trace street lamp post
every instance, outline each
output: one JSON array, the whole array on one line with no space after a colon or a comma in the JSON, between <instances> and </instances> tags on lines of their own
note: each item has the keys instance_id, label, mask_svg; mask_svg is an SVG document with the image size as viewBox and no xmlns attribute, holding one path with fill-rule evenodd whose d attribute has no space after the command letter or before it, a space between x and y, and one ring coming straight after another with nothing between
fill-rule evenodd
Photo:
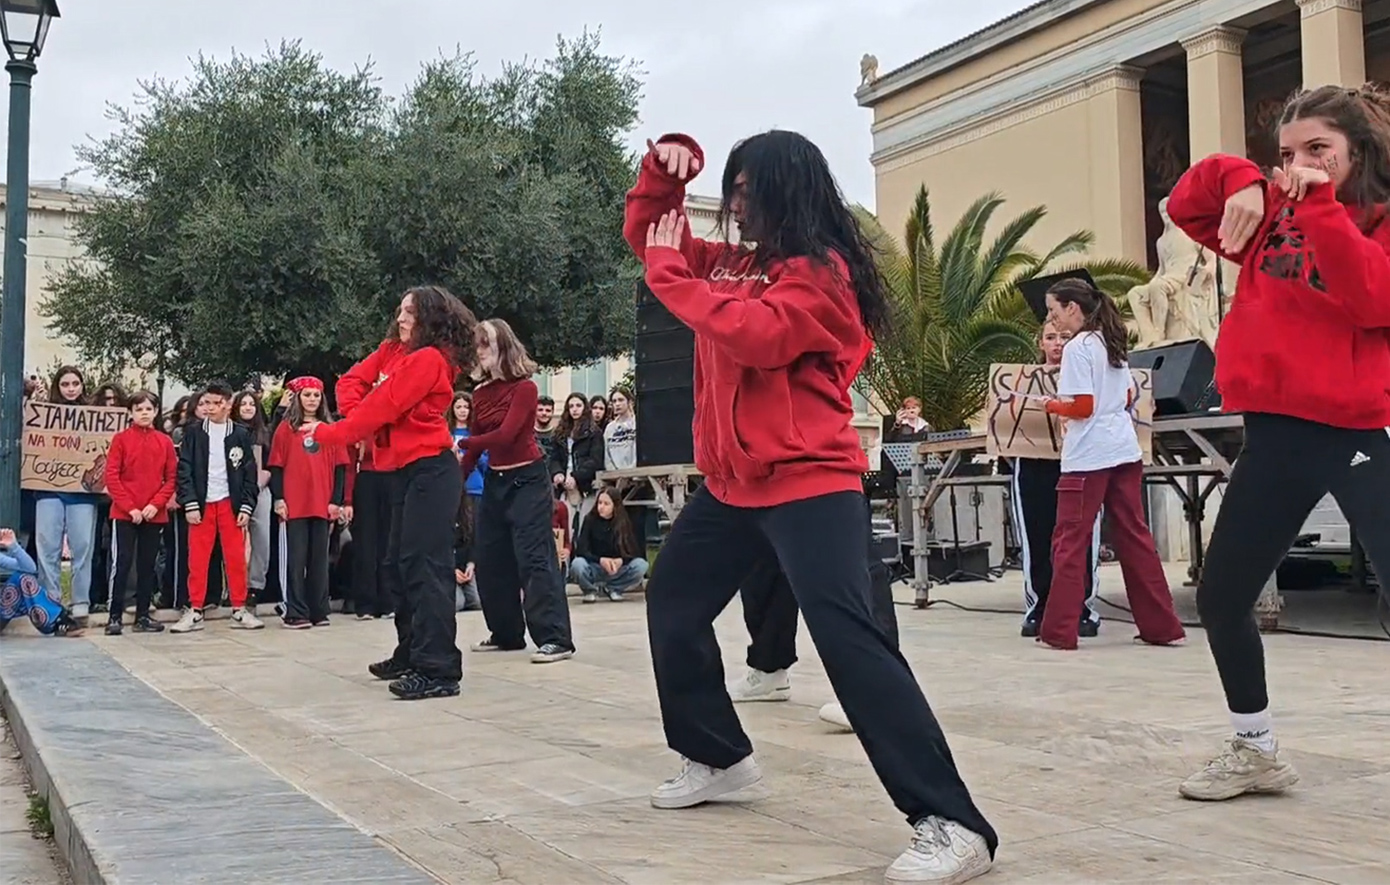
<instances>
[{"instance_id":1,"label":"street lamp post","mask_svg":"<svg viewBox=\"0 0 1390 885\"><path fill-rule=\"evenodd\" d=\"M20 528L20 485L22 457L22 415L26 306L26 281L31 83L52 19L59 16L56 0L0 0L0 35L10 58L5 67L11 76L6 194L6 219L3 271L3 300L0 304L0 527Z\"/></svg>"}]
</instances>

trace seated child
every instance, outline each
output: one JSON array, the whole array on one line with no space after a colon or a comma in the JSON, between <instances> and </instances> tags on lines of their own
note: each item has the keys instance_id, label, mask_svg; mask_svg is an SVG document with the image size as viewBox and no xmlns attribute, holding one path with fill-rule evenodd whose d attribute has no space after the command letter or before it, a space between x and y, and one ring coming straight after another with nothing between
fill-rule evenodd
<instances>
[{"instance_id":1,"label":"seated child","mask_svg":"<svg viewBox=\"0 0 1390 885\"><path fill-rule=\"evenodd\" d=\"M55 596L42 587L35 562L17 541L13 530L0 527L0 630L4 629L10 621L27 615L35 627L44 635L77 636L82 632L79 624Z\"/></svg>"},{"instance_id":2,"label":"seated child","mask_svg":"<svg viewBox=\"0 0 1390 885\"><path fill-rule=\"evenodd\" d=\"M622 601L625 592L639 585L647 572L647 563L640 555L633 527L617 495L609 488L598 491L594 507L584 519L574 546L574 555L569 571L571 579L581 587L584 603L594 603L602 591L612 601Z\"/></svg>"}]
</instances>

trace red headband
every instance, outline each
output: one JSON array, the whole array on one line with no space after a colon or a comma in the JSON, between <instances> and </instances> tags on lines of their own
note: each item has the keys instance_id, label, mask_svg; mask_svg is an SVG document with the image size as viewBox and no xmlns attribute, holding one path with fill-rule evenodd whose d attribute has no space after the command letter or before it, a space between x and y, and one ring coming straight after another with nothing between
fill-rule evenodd
<instances>
[{"instance_id":1,"label":"red headband","mask_svg":"<svg viewBox=\"0 0 1390 885\"><path fill-rule=\"evenodd\" d=\"M310 376L300 376L288 382L287 387L291 392L298 393L307 389L313 389L321 392L325 389L322 381L316 377Z\"/></svg>"}]
</instances>

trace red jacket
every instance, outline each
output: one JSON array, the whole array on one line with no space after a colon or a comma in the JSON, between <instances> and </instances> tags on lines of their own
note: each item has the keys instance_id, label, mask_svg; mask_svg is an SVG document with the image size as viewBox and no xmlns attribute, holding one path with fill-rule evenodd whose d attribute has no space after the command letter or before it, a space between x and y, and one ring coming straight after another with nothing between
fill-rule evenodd
<instances>
[{"instance_id":1,"label":"red jacket","mask_svg":"<svg viewBox=\"0 0 1390 885\"><path fill-rule=\"evenodd\" d=\"M397 360L406 353L404 345L399 339L384 340L374 352L356 364L339 378L335 386L335 396L338 413L345 417L349 415L373 389L388 378ZM372 456L373 440L364 440L362 446L364 453L359 469L371 471L389 471L392 467L376 464ZM389 436L383 443L389 445Z\"/></svg>"},{"instance_id":2,"label":"red jacket","mask_svg":"<svg viewBox=\"0 0 1390 885\"><path fill-rule=\"evenodd\" d=\"M1291 202L1281 190L1269 186L1258 168L1246 159L1216 155L1197 164L1180 179L1169 200L1168 211L1175 224L1202 246L1219 252L1218 232L1227 198L1251 184L1265 187L1265 219L1242 253L1225 256L1241 265L1234 302L1219 331L1216 380L1226 411L1280 414L1349 429L1377 429L1390 426L1390 311L1390 228L1383 209L1365 211L1338 203L1331 185L1314 186L1301 202Z\"/></svg>"},{"instance_id":3,"label":"red jacket","mask_svg":"<svg viewBox=\"0 0 1390 885\"><path fill-rule=\"evenodd\" d=\"M453 437L444 417L453 399L453 384L458 372L435 347L425 347L399 356L392 362L387 376L339 422L319 426L314 435L319 444L345 447L369 437L374 437L373 464L376 470L393 470L453 448Z\"/></svg>"},{"instance_id":4,"label":"red jacket","mask_svg":"<svg viewBox=\"0 0 1390 885\"><path fill-rule=\"evenodd\" d=\"M154 517L143 521L161 524L168 522L167 506L175 494L178 464L176 450L170 437L157 429L132 425L114 435L107 456L105 479L107 491L111 499L111 515L113 519L131 522L130 512L153 504L158 512Z\"/></svg>"},{"instance_id":5,"label":"red jacket","mask_svg":"<svg viewBox=\"0 0 1390 885\"><path fill-rule=\"evenodd\" d=\"M854 410L849 388L870 346L845 263L833 254L828 264L798 256L759 270L751 252L728 244L707 242L686 234L681 249L646 249L647 226L666 212L683 209L685 190L650 154L644 159L636 186L627 196L624 236L646 267L646 282L659 301L695 332L694 387L695 404L694 431L695 461L714 497L731 506L762 507L843 491L860 491L868 463L852 421ZM703 160L698 144L678 134L661 139L686 144Z\"/></svg>"}]
</instances>

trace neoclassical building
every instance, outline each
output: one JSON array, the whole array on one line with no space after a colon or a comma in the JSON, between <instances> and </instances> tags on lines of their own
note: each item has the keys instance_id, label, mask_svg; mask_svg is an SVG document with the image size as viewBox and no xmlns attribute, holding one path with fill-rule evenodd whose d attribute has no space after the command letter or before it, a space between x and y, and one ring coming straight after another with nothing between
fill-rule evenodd
<instances>
[{"instance_id":1,"label":"neoclassical building","mask_svg":"<svg viewBox=\"0 0 1390 885\"><path fill-rule=\"evenodd\" d=\"M871 70L856 95L859 104L872 110L877 209L889 230L899 229L919 184L928 185L939 224L951 224L973 200L990 191L1002 192L1015 212L1040 203L1050 211L1033 234L1041 247L1083 227L1096 233L1095 254L1153 263L1153 243L1162 229L1156 206L1191 162L1217 152L1245 155L1266 166L1278 160L1274 128L1282 102L1301 85L1359 85L1367 79L1390 79L1390 0L1103 0L1043 0L987 28L881 75Z\"/></svg>"}]
</instances>

